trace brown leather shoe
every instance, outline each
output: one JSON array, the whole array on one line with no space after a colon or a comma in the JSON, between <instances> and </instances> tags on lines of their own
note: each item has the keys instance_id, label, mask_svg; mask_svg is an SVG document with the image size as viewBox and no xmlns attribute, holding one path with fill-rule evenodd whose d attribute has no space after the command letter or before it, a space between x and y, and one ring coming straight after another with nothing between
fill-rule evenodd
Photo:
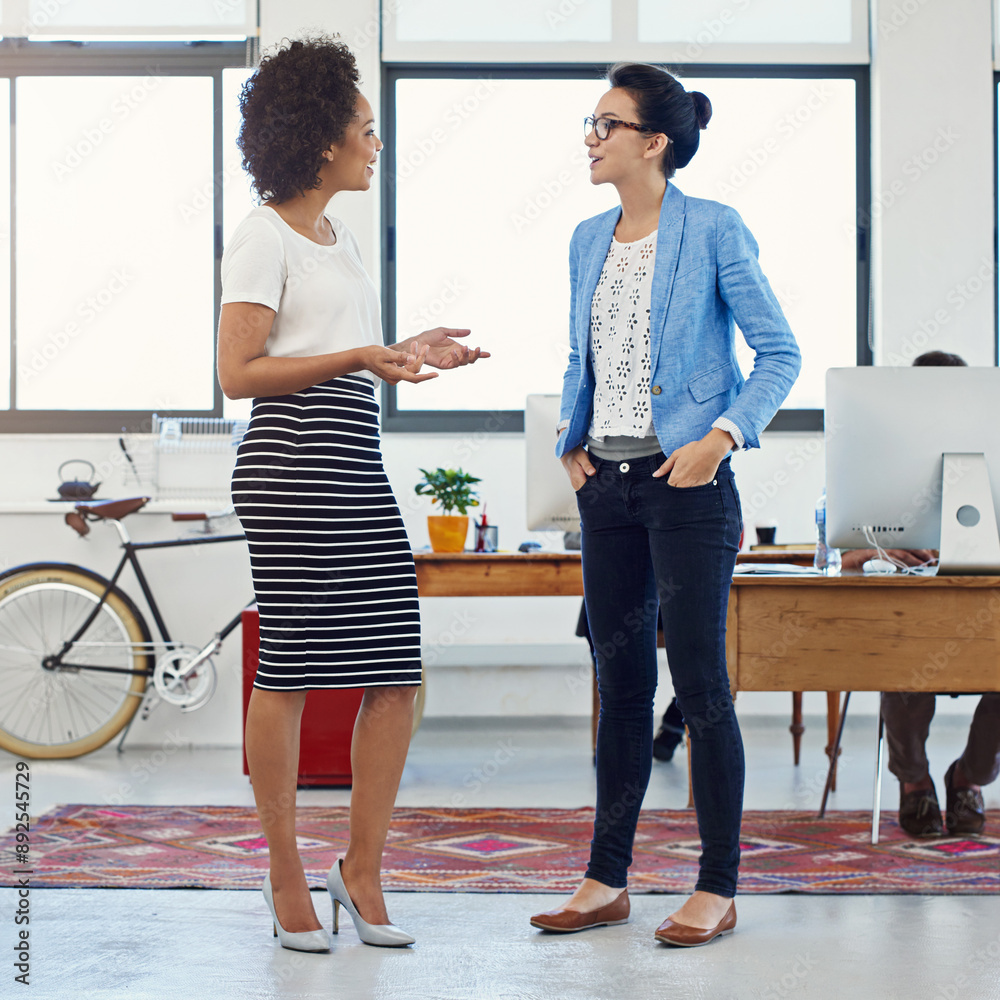
<instances>
[{"instance_id":1,"label":"brown leather shoe","mask_svg":"<svg viewBox=\"0 0 1000 1000\"><path fill-rule=\"evenodd\" d=\"M913 837L924 837L937 836L942 833L943 825L939 804L933 784L930 789L921 789L907 793L903 792L903 786L900 782L900 804L898 818L900 828Z\"/></svg>"},{"instance_id":2,"label":"brown leather shoe","mask_svg":"<svg viewBox=\"0 0 1000 1000\"><path fill-rule=\"evenodd\" d=\"M579 931L597 927L623 924L629 922L630 906L627 889L623 889L617 898L609 904L591 911L585 912L569 909L564 907L534 915L530 920L531 926L548 931L566 933Z\"/></svg>"},{"instance_id":3,"label":"brown leather shoe","mask_svg":"<svg viewBox=\"0 0 1000 1000\"><path fill-rule=\"evenodd\" d=\"M689 947L704 945L716 937L731 933L736 925L737 920L734 900L726 913L716 926L706 929L693 927L675 922L668 918L660 926L655 933L656 940L668 944Z\"/></svg>"},{"instance_id":4,"label":"brown leather shoe","mask_svg":"<svg viewBox=\"0 0 1000 1000\"><path fill-rule=\"evenodd\" d=\"M979 834L984 829L986 818L984 800L980 790L971 788L957 788L952 784L954 774L958 761L956 760L950 766L945 774L946 804L945 820L949 835L964 834Z\"/></svg>"}]
</instances>

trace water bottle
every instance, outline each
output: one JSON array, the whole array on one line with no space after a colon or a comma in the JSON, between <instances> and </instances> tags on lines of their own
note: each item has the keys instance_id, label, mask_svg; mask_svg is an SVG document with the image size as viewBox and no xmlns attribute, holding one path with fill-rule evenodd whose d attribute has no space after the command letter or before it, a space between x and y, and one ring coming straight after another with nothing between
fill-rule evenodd
<instances>
[{"instance_id":1,"label":"water bottle","mask_svg":"<svg viewBox=\"0 0 1000 1000\"><path fill-rule=\"evenodd\" d=\"M826 539L826 492L825 487L816 504L815 515L817 530L817 539L814 560L814 567L828 575L835 575L839 573L841 568L841 555L839 549L828 547Z\"/></svg>"}]
</instances>

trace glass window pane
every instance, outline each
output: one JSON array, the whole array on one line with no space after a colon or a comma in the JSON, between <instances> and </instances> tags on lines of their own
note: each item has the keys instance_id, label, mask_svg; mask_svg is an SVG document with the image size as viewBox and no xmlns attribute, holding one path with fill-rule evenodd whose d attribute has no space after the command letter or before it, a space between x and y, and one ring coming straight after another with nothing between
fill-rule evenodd
<instances>
[{"instance_id":1,"label":"glass window pane","mask_svg":"<svg viewBox=\"0 0 1000 1000\"><path fill-rule=\"evenodd\" d=\"M720 4L718 0L639 0L639 41L644 42L687 41L700 47L716 43L846 43L851 42L852 0L777 0L734 0L729 4Z\"/></svg>"},{"instance_id":2,"label":"glass window pane","mask_svg":"<svg viewBox=\"0 0 1000 1000\"><path fill-rule=\"evenodd\" d=\"M245 82L254 71L249 67L223 69L223 126L223 244L227 244L237 225L257 203L248 175L242 168L242 155L236 143L242 119L239 106L239 96Z\"/></svg>"},{"instance_id":3,"label":"glass window pane","mask_svg":"<svg viewBox=\"0 0 1000 1000\"><path fill-rule=\"evenodd\" d=\"M526 393L559 391L568 347L568 245L576 224L618 203L614 187L589 184L582 121L606 90L605 82L589 80L494 80L403 80L397 82L397 139L395 153L397 336L402 338L437 325L472 327L471 341L495 352L493 358L458 378L447 375L422 385L401 384L397 389L400 409L522 409ZM761 263L800 343L806 362L785 407L822 408L825 368L856 363L856 309L854 83L848 80L685 79L686 87L707 92L716 111L696 159L674 179L684 194L716 200L736 207L759 242ZM753 355L738 336L738 356L746 371ZM532 121L531 108L545 107L545 122Z\"/></svg>"},{"instance_id":4,"label":"glass window pane","mask_svg":"<svg viewBox=\"0 0 1000 1000\"><path fill-rule=\"evenodd\" d=\"M0 409L7 409L10 405L10 365L11 349L10 326L10 268L11 264L10 201L10 128L2 128L0 132ZM3 77L0 81L0 106L4 107L6 116L10 103L10 80Z\"/></svg>"},{"instance_id":5,"label":"glass window pane","mask_svg":"<svg viewBox=\"0 0 1000 1000\"><path fill-rule=\"evenodd\" d=\"M214 248L212 211L197 211L197 198L213 180L213 80L209 77L23 77L16 80L17 148L17 407L23 410L212 409L214 385Z\"/></svg>"},{"instance_id":6,"label":"glass window pane","mask_svg":"<svg viewBox=\"0 0 1000 1000\"><path fill-rule=\"evenodd\" d=\"M685 88L706 92L713 104L713 118L690 165L677 173L676 184L686 195L717 200L737 209L759 243L760 262L798 340L803 357L803 367L784 408L824 408L826 368L857 364L857 315L855 82L844 80L684 78ZM737 354L745 375L752 366L752 353L739 337Z\"/></svg>"},{"instance_id":7,"label":"glass window pane","mask_svg":"<svg viewBox=\"0 0 1000 1000\"><path fill-rule=\"evenodd\" d=\"M237 225L257 203L250 184L249 175L242 169L242 156L236 144L242 118L239 109L239 95L245 81L253 73L251 68L242 68L223 69L223 188L223 246L227 244ZM252 403L250 399L233 400L223 397L223 416L227 418L240 418L249 417Z\"/></svg>"},{"instance_id":8,"label":"glass window pane","mask_svg":"<svg viewBox=\"0 0 1000 1000\"><path fill-rule=\"evenodd\" d=\"M29 0L29 34L42 33L59 29L64 26L101 28L106 32L113 31L121 26L150 28L195 26L204 27L217 27L220 32L232 32L246 28L248 9L246 0L145 0L141 3L128 0Z\"/></svg>"},{"instance_id":9,"label":"glass window pane","mask_svg":"<svg viewBox=\"0 0 1000 1000\"><path fill-rule=\"evenodd\" d=\"M398 385L398 405L405 409L523 409L525 394L558 391L568 355L568 245L577 223L618 203L613 189L589 185L582 124L608 87L600 80L494 80L398 80L395 142L395 154L396 188L397 336L402 338L439 325L472 328L469 341L494 352L490 360L461 373L444 373L432 382ZM544 107L544 122L533 118Z\"/></svg>"},{"instance_id":10,"label":"glass window pane","mask_svg":"<svg viewBox=\"0 0 1000 1000\"><path fill-rule=\"evenodd\" d=\"M611 0L511 0L470 3L466 0L397 0L384 6L395 11L395 40L402 42L450 41L507 42L611 41Z\"/></svg>"}]
</instances>

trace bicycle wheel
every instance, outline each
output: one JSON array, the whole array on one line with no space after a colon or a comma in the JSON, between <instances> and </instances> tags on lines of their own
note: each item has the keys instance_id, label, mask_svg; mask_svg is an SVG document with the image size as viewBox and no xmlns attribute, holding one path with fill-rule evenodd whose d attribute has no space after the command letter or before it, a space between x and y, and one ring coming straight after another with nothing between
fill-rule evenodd
<instances>
[{"instance_id":1,"label":"bicycle wheel","mask_svg":"<svg viewBox=\"0 0 1000 1000\"><path fill-rule=\"evenodd\" d=\"M58 652L92 612L108 584L105 579L82 568L65 564L36 564L17 568L0 577L0 747L27 758L68 758L82 755L104 745L126 726L140 704L153 663L148 646L133 644L150 642L150 634L141 615L126 595L114 588L91 624L58 669L46 669L42 660ZM86 669L83 664L115 669L111 671Z\"/></svg>"}]
</instances>

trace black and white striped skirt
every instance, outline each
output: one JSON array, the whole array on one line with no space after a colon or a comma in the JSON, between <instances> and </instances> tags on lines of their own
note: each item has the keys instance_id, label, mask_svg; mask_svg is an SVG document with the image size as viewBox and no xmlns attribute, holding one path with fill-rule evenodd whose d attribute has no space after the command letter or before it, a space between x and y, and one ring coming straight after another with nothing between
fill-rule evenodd
<instances>
[{"instance_id":1,"label":"black and white striped skirt","mask_svg":"<svg viewBox=\"0 0 1000 1000\"><path fill-rule=\"evenodd\" d=\"M378 406L370 379L348 374L290 395L255 399L248 429L240 446L232 479L233 501L248 540L254 589L260 616L260 662L253 686L274 691L421 684L420 623L414 562L403 522L382 464L379 439Z\"/></svg>"}]
</instances>

